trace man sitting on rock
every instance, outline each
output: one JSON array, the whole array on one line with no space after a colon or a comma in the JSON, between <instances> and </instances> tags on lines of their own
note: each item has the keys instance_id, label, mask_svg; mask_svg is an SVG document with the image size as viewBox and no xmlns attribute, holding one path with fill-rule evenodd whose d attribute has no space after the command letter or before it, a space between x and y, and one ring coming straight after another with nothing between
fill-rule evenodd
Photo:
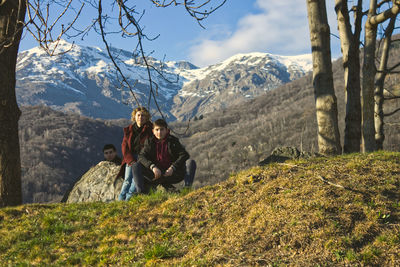
<instances>
[{"instance_id":1,"label":"man sitting on rock","mask_svg":"<svg viewBox=\"0 0 400 267\"><path fill-rule=\"evenodd\" d=\"M117 154L115 146L112 144L106 144L103 148L104 160L107 161L115 163L117 165L121 165L122 161L120 157Z\"/></svg>"},{"instance_id":2,"label":"man sitting on rock","mask_svg":"<svg viewBox=\"0 0 400 267\"><path fill-rule=\"evenodd\" d=\"M135 181L137 193L146 193L149 187L161 184L164 188L169 189L174 188L173 184L180 183L183 179L185 182L185 186L191 186L195 175L196 165L195 160L189 160L189 155L188 153L179 141L179 139L171 135L166 122L162 119L158 119L153 124L153 136L146 140L144 146L139 155L138 161L144 166L142 174L135 177Z\"/></svg>"}]
</instances>

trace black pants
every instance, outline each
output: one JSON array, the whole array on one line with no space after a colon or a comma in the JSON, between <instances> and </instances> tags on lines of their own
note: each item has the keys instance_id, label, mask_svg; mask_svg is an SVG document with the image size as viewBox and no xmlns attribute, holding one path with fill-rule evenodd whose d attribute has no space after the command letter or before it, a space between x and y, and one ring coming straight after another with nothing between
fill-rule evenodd
<instances>
[{"instance_id":1,"label":"black pants","mask_svg":"<svg viewBox=\"0 0 400 267\"><path fill-rule=\"evenodd\" d=\"M137 193L148 193L149 189L152 187L160 184L165 187L171 187L171 185L178 183L184 180L185 182L185 186L191 186L193 182L197 166L195 161L190 159L186 161L186 168L182 170L175 170L171 176L163 176L158 179L154 180L154 173L149 169L142 166L142 171L137 173L133 175ZM163 174L166 170L162 170ZM135 172L135 170L132 171Z\"/></svg>"}]
</instances>

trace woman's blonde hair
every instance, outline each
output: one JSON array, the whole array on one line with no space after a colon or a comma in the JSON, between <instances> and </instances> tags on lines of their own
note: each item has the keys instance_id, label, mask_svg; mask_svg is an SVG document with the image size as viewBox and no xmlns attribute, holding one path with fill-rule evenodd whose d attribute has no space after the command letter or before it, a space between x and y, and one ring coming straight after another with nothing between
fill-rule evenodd
<instances>
[{"instance_id":1,"label":"woman's blonde hair","mask_svg":"<svg viewBox=\"0 0 400 267\"><path fill-rule=\"evenodd\" d=\"M146 116L148 121L152 120L151 119L151 116L148 110L144 107L138 107L132 111L131 116L131 121L134 122L135 122L135 119L136 113L140 111L141 112Z\"/></svg>"}]
</instances>

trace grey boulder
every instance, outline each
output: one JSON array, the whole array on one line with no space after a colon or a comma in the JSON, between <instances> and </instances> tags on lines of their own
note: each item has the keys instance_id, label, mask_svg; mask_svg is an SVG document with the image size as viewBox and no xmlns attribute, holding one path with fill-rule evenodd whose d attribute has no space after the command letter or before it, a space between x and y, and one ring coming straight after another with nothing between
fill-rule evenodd
<instances>
[{"instance_id":1,"label":"grey boulder","mask_svg":"<svg viewBox=\"0 0 400 267\"><path fill-rule=\"evenodd\" d=\"M91 168L76 182L71 191L64 196L64 201L68 203L87 202L93 202L97 201L106 202L117 200L122 187L123 179L122 177L116 178L120 168L121 167L111 162L106 161L102 161L95 166Z\"/></svg>"}]
</instances>

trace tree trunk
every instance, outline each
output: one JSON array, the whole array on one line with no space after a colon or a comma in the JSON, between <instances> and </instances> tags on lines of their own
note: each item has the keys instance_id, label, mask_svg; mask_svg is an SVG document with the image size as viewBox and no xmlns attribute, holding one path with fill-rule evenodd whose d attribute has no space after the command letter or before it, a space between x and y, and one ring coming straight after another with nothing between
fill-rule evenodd
<instances>
[{"instance_id":1,"label":"tree trunk","mask_svg":"<svg viewBox=\"0 0 400 267\"><path fill-rule=\"evenodd\" d=\"M365 40L363 69L362 104L362 142L363 152L371 152L376 150L374 120L374 81L376 72L375 61L376 42L377 30L377 24L371 23L371 19L376 15L376 0L370 0L370 6L367 20L365 26Z\"/></svg>"},{"instance_id":2,"label":"tree trunk","mask_svg":"<svg viewBox=\"0 0 400 267\"><path fill-rule=\"evenodd\" d=\"M400 11L400 5L398 1L394 2L392 7L376 15L377 4L377 0L370 0L370 6L365 26L365 38L364 59L363 66L362 99L362 136L363 152L370 152L376 150L374 117L374 105L375 77L376 73L375 58L377 27L379 24L397 15Z\"/></svg>"},{"instance_id":3,"label":"tree trunk","mask_svg":"<svg viewBox=\"0 0 400 267\"><path fill-rule=\"evenodd\" d=\"M375 84L375 112L374 116L375 122L375 135L376 147L379 151L383 149L383 143L385 138L384 131L384 115L383 108L384 98L383 94L384 84L387 72L387 65L390 47L391 43L391 39L396 19L396 16L392 17L385 31L385 38L383 44L382 53Z\"/></svg>"},{"instance_id":4,"label":"tree trunk","mask_svg":"<svg viewBox=\"0 0 400 267\"><path fill-rule=\"evenodd\" d=\"M337 101L334 91L330 43L330 30L327 18L325 0L307 0L307 6L311 43L312 47L313 69L313 82L316 107L316 112L318 127L318 140L319 152L323 154L341 154L340 139L337 116Z\"/></svg>"},{"instance_id":5,"label":"tree trunk","mask_svg":"<svg viewBox=\"0 0 400 267\"><path fill-rule=\"evenodd\" d=\"M337 14L337 18L342 51L343 59L346 107L345 124L344 149L344 153L360 152L361 128L361 123L360 76L359 37L360 39L361 23L362 0L358 0L358 5L356 13L357 15L355 23L355 31L354 36L351 30L347 0L335 0L335 10Z\"/></svg>"},{"instance_id":6,"label":"tree trunk","mask_svg":"<svg viewBox=\"0 0 400 267\"><path fill-rule=\"evenodd\" d=\"M24 20L26 8L25 1L11 0L6 0L4 4L0 6L0 102L0 123L1 127L0 136L0 207L22 204L21 175L21 170L18 133L18 120L20 115L20 111L17 105L15 91L15 72L19 43L22 31L22 23L17 23ZM21 1L21 6L18 5Z\"/></svg>"}]
</instances>

